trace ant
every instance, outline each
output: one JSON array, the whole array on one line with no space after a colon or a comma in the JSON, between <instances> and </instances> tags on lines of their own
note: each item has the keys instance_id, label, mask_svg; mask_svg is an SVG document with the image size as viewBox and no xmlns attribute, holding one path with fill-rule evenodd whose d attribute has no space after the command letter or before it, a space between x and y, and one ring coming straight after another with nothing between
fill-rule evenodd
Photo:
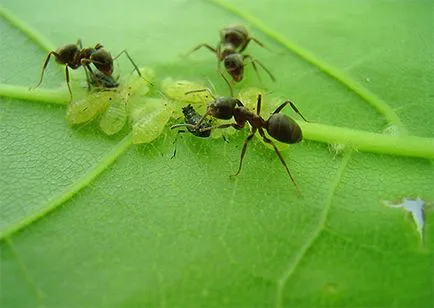
<instances>
[{"instance_id":1,"label":"ant","mask_svg":"<svg viewBox=\"0 0 434 308\"><path fill-rule=\"evenodd\" d=\"M126 50L122 50L115 58L112 58L111 54L102 47L104 46L98 43L92 48L83 48L81 40L79 39L76 44L68 44L48 53L42 68L40 80L38 84L33 88L37 88L42 82L45 70L52 55L55 57L56 63L65 65L65 76L71 99L72 99L72 93L69 81L69 68L74 70L82 66L84 67L88 82L88 86L90 89L89 81L94 81L100 79L99 77L95 77L93 71L90 66L92 62L97 69L97 70L109 77L111 77L113 70L113 60L117 59L123 52L126 55L141 78L142 76L138 68ZM103 85L106 83L103 80Z\"/></svg>"},{"instance_id":2,"label":"ant","mask_svg":"<svg viewBox=\"0 0 434 308\"><path fill-rule=\"evenodd\" d=\"M274 82L275 79L271 72L260 62L249 55L245 55L241 54L252 40L263 48L268 49L260 41L253 37L249 36L247 29L241 25L230 25L220 31L220 40L216 48L204 43L197 46L187 54L187 55L203 47L204 47L216 54L218 61L218 70L220 73L220 64L222 60L226 70L235 82L239 82L243 79L244 73L245 60L249 60L253 67L259 79L260 79L256 64L258 64L269 76Z\"/></svg>"},{"instance_id":3,"label":"ant","mask_svg":"<svg viewBox=\"0 0 434 308\"><path fill-rule=\"evenodd\" d=\"M238 169L234 175L235 177L240 173L247 146L257 131L258 131L265 143L272 144L276 154L285 168L290 178L294 184L299 195L300 193L298 186L290 172L288 167L281 154L271 139L265 136L264 128L272 138L284 143L291 144L300 142L303 138L301 128L294 120L279 112L289 104L294 111L301 116L304 121L308 122L293 103L288 100L282 103L272 114L267 120L263 119L260 115L262 98L262 94L258 94L256 114L246 108L239 99L228 97L214 98L211 92L210 94L215 100L209 104L206 112L200 120L195 125L187 124L182 125L192 129L201 131L232 127L236 129L242 129L248 121L251 127L251 131L244 141ZM203 129L199 127L208 115L216 118L225 120L234 118L235 123L229 123ZM202 89L200 90L190 91L190 93L207 91L210 92L209 89Z\"/></svg>"}]
</instances>

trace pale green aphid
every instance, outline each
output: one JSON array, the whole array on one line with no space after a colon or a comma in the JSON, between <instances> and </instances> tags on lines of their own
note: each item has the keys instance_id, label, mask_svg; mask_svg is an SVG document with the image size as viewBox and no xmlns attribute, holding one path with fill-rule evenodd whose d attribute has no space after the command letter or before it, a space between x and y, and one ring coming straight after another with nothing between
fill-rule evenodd
<instances>
[{"instance_id":1,"label":"pale green aphid","mask_svg":"<svg viewBox=\"0 0 434 308\"><path fill-rule=\"evenodd\" d=\"M112 98L109 105L102 115L100 125L101 130L108 135L112 135L120 131L124 126L127 121L127 106L137 100L143 99L143 98L150 90L149 84L144 79L149 80L153 72L149 69L140 68L140 71L143 77L143 78L134 73L120 85L115 94Z\"/></svg>"},{"instance_id":2,"label":"pale green aphid","mask_svg":"<svg viewBox=\"0 0 434 308\"><path fill-rule=\"evenodd\" d=\"M85 123L94 119L102 113L100 127L105 134L111 135L120 131L126 123L128 114L127 111L127 105L132 101L140 99L150 91L149 83L143 79L150 80L154 74L152 70L147 68L140 68L143 78L139 76L134 72L126 78L120 82L120 87L102 91L95 91L71 102L68 107L67 116L68 123L73 124Z\"/></svg>"},{"instance_id":3,"label":"pale green aphid","mask_svg":"<svg viewBox=\"0 0 434 308\"><path fill-rule=\"evenodd\" d=\"M119 93L115 93L111 100L109 105L103 113L99 125L102 131L108 135L112 135L120 131L124 126L127 120L126 103Z\"/></svg>"},{"instance_id":4,"label":"pale green aphid","mask_svg":"<svg viewBox=\"0 0 434 308\"><path fill-rule=\"evenodd\" d=\"M68 106L67 109L66 119L69 124L73 125L85 123L90 121L97 117L110 103L111 98L115 95L115 91L103 91L99 92L94 92L78 99L71 101Z\"/></svg>"},{"instance_id":5,"label":"pale green aphid","mask_svg":"<svg viewBox=\"0 0 434 308\"><path fill-rule=\"evenodd\" d=\"M189 103L198 104L202 104L210 102L211 97L210 97L208 92L202 92L187 94L184 93L191 91L207 88L207 87L201 84L195 82L184 80L174 80L171 78L167 78L161 82L161 88L164 94L168 97L174 100L181 101Z\"/></svg>"},{"instance_id":6,"label":"pale green aphid","mask_svg":"<svg viewBox=\"0 0 434 308\"><path fill-rule=\"evenodd\" d=\"M146 98L143 104L132 106L130 114L130 119L132 126L133 143L138 144L151 142L160 136L171 116L173 111L171 104L169 104L167 100L155 98Z\"/></svg>"}]
</instances>

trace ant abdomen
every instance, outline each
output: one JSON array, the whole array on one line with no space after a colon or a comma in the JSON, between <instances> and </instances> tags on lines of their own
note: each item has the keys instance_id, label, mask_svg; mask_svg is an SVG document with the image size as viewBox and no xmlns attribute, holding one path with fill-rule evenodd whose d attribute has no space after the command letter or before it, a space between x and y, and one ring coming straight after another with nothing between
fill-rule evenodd
<instances>
[{"instance_id":1,"label":"ant abdomen","mask_svg":"<svg viewBox=\"0 0 434 308\"><path fill-rule=\"evenodd\" d=\"M279 141L290 144L300 142L302 139L302 132L298 124L292 119L285 115L277 113L278 114L274 114L267 120L266 129L270 136Z\"/></svg>"},{"instance_id":2,"label":"ant abdomen","mask_svg":"<svg viewBox=\"0 0 434 308\"><path fill-rule=\"evenodd\" d=\"M65 65L67 62L70 68L75 69L79 67L80 66L79 62L78 64L71 63L70 59L72 59L76 58L79 54L79 49L77 45L75 44L69 44L59 48L54 52L59 56L56 56L55 59L56 63Z\"/></svg>"},{"instance_id":3,"label":"ant abdomen","mask_svg":"<svg viewBox=\"0 0 434 308\"><path fill-rule=\"evenodd\" d=\"M112 75L113 71L113 59L110 53L104 49L100 48L91 54L90 58L93 63L98 70L109 76Z\"/></svg>"},{"instance_id":4,"label":"ant abdomen","mask_svg":"<svg viewBox=\"0 0 434 308\"><path fill-rule=\"evenodd\" d=\"M221 31L221 38L222 42L231 44L236 48L240 48L244 46L248 41L249 36L247 30L244 26L236 24L237 25L231 25L225 28Z\"/></svg>"}]
</instances>

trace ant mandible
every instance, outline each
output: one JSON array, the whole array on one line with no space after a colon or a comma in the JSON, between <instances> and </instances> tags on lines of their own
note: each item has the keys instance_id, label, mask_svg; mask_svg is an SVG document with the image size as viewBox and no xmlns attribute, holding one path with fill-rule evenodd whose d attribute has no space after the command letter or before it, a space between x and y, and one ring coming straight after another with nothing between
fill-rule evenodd
<instances>
[{"instance_id":1,"label":"ant mandible","mask_svg":"<svg viewBox=\"0 0 434 308\"><path fill-rule=\"evenodd\" d=\"M284 143L291 144L300 142L303 138L301 128L294 120L279 112L289 104L294 111L301 116L304 121L308 122L293 103L288 100L281 104L266 121L260 116L262 96L258 94L256 114L250 111L237 99L229 97L224 97L214 98L214 102L210 103L206 112L196 125L191 125L185 124L183 125L192 129L201 131L232 127L236 129L242 129L248 121L251 127L251 131L244 141L241 153L239 166L237 172L233 175L236 176L240 173L247 146L257 131L258 131L265 143L271 144L284 167L295 186L298 194L301 195L298 186L280 152L273 142L265 135L264 128L270 136L279 141ZM228 120L233 117L236 122L216 126L209 128L201 129L200 126L208 115L220 119ZM209 92L209 88L187 92L192 93L205 91Z\"/></svg>"},{"instance_id":2,"label":"ant mandible","mask_svg":"<svg viewBox=\"0 0 434 308\"><path fill-rule=\"evenodd\" d=\"M127 56L136 71L141 78L142 76L138 68L126 50L122 50L115 58L112 58L111 54L104 49L102 45L98 43L92 48L83 48L81 40L79 39L76 44L68 44L55 50L49 52L44 62L39 83L33 88L37 88L42 82L45 70L52 55L53 55L57 64L65 65L65 77L70 95L72 100L72 93L69 81L69 68L74 70L82 66L84 67L88 81L88 85L90 88L89 80L99 79L92 76L94 73L90 66L91 63L101 72L105 75L110 77L113 72L113 60L117 59L123 53ZM92 77L88 77L90 73Z\"/></svg>"},{"instance_id":3,"label":"ant mandible","mask_svg":"<svg viewBox=\"0 0 434 308\"><path fill-rule=\"evenodd\" d=\"M269 76L274 82L275 79L271 72L260 62L249 55L245 55L241 54L252 40L263 48L267 49L260 41L253 37L249 36L247 29L241 25L230 25L220 31L220 41L216 48L204 43L197 46L187 54L187 55L203 47L204 47L216 54L218 61L218 70L220 73L220 63L223 62L226 70L235 82L239 82L243 79L244 73L245 60L249 60L253 67L259 79L260 79L256 64L258 64Z\"/></svg>"}]
</instances>

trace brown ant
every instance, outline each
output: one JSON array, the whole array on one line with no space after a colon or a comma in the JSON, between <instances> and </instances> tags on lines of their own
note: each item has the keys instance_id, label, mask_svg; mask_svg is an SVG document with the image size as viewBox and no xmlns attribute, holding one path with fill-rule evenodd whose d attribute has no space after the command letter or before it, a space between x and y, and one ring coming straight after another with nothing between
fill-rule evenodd
<instances>
[{"instance_id":1,"label":"brown ant","mask_svg":"<svg viewBox=\"0 0 434 308\"><path fill-rule=\"evenodd\" d=\"M243 78L244 72L245 60L249 60L260 80L256 64L258 64L269 76L274 81L276 80L268 69L260 62L249 55L245 55L241 54L252 40L263 48L268 49L258 40L253 37L249 36L247 29L241 25L230 25L220 31L220 41L216 48L204 43L197 46L187 54L187 55L203 47L204 47L216 54L218 61L218 70L220 73L220 62L223 62L226 70L235 82L240 82Z\"/></svg>"},{"instance_id":2,"label":"brown ant","mask_svg":"<svg viewBox=\"0 0 434 308\"><path fill-rule=\"evenodd\" d=\"M65 76L69 92L72 100L72 93L69 81L69 68L74 70L82 66L84 67L86 74L89 88L90 88L89 81L94 81L100 79L99 77L93 77L94 72L93 72L90 66L91 63L102 73L107 76L111 77L113 70L113 60L118 58L123 53L127 56L140 77L142 76L138 68L126 50L122 50L115 58L112 58L111 54L104 49L102 45L98 43L92 48L83 48L81 40L79 39L76 44L68 44L55 50L49 52L44 62L39 83L33 88L37 88L42 82L45 70L52 55L55 57L56 63L65 65ZM91 77L88 77L90 73Z\"/></svg>"},{"instance_id":3,"label":"brown ant","mask_svg":"<svg viewBox=\"0 0 434 308\"><path fill-rule=\"evenodd\" d=\"M251 131L244 141L238 169L234 176L238 175L241 170L243 159L245 155L248 143L250 142L257 131L258 131L265 143L271 144L293 183L296 187L297 193L300 194L298 186L291 174L288 167L278 149L272 141L265 135L264 128L271 137L281 142L289 144L297 143L302 140L302 132L300 127L294 120L279 112L289 104L294 111L301 116L304 121L308 122L293 103L288 100L281 104L266 121L260 116L262 96L258 94L256 114L246 108L239 99L228 97L214 98L211 92L210 94L215 100L209 104L206 112L196 125L183 124L188 128L201 131L232 127L236 129L242 129L248 121L251 127ZM235 123L224 124L208 128L202 129L199 127L208 115L216 118L225 120L234 118ZM185 93L192 93L206 91L210 89L202 89Z\"/></svg>"}]
</instances>

